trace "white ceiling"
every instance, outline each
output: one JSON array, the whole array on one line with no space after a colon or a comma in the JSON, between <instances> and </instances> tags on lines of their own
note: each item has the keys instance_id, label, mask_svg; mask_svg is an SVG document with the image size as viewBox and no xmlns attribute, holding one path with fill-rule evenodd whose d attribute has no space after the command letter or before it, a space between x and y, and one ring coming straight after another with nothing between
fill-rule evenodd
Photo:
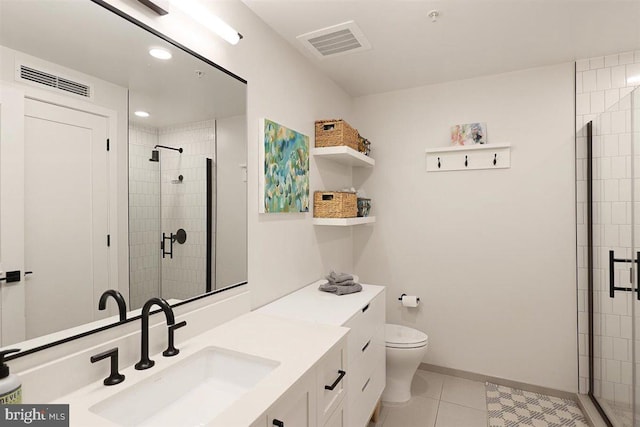
<instances>
[{"instance_id":1,"label":"white ceiling","mask_svg":"<svg viewBox=\"0 0 640 427\"><path fill-rule=\"evenodd\" d=\"M89 1L47 0L0 0L0 44L59 65L84 73L129 89L130 120L145 125L158 128L216 118L228 117L245 114L246 102L246 85L100 6ZM151 57L147 51L152 47L162 47L172 52L173 58L168 61L161 61ZM132 113L138 109L147 111L152 115L146 119L136 118ZM205 73L201 78L197 76L196 69Z\"/></svg>"},{"instance_id":2,"label":"white ceiling","mask_svg":"<svg viewBox=\"0 0 640 427\"><path fill-rule=\"evenodd\" d=\"M640 0L446 0L436 1L412 0L241 0L286 40L299 50L351 95L357 96L542 66L578 59L640 49ZM372 50L348 55L318 59L295 40L298 35L344 22L354 19L372 46ZM440 11L440 18L434 24L427 15L432 8Z\"/></svg>"}]
</instances>

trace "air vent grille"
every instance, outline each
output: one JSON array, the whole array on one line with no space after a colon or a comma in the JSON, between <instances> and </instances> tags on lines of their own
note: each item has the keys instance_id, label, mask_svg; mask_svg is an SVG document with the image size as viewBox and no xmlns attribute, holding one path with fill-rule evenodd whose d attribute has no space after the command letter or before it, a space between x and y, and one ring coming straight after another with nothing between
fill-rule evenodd
<instances>
[{"instance_id":1,"label":"air vent grille","mask_svg":"<svg viewBox=\"0 0 640 427\"><path fill-rule=\"evenodd\" d=\"M301 35L297 37L305 46L318 57L321 58L360 51L369 50L371 47L361 31L354 21L349 21L344 23L322 29Z\"/></svg>"},{"instance_id":2,"label":"air vent grille","mask_svg":"<svg viewBox=\"0 0 640 427\"><path fill-rule=\"evenodd\" d=\"M309 39L309 43L315 48L324 56L344 52L350 50L356 49L362 46L357 39L349 29L342 30L321 36Z\"/></svg>"},{"instance_id":3,"label":"air vent grille","mask_svg":"<svg viewBox=\"0 0 640 427\"><path fill-rule=\"evenodd\" d=\"M91 86L65 78L24 65L20 65L19 79L28 81L60 90L87 98L91 98Z\"/></svg>"}]
</instances>

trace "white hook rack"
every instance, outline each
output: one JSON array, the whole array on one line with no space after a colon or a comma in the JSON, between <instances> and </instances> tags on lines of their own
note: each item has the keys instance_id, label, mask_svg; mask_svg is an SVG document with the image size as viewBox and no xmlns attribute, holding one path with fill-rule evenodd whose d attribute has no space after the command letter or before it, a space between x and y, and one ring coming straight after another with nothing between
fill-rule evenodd
<instances>
[{"instance_id":1,"label":"white hook rack","mask_svg":"<svg viewBox=\"0 0 640 427\"><path fill-rule=\"evenodd\" d=\"M510 158L511 144L478 144L469 146L455 146L434 148L426 150L426 170L429 172L467 170L492 169L499 169L510 168Z\"/></svg>"}]
</instances>

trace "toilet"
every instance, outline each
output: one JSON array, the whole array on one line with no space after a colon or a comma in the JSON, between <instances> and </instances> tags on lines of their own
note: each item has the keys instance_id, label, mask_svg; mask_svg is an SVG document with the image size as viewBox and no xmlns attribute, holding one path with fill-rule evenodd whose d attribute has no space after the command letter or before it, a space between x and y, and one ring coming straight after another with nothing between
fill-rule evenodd
<instances>
[{"instance_id":1,"label":"toilet","mask_svg":"<svg viewBox=\"0 0 640 427\"><path fill-rule=\"evenodd\" d=\"M427 350L428 340L428 336L424 333L418 330L405 326L393 324L385 324L386 358L386 386L382 395L382 400L386 402L397 403L407 402L411 397L411 384L414 375Z\"/></svg>"}]
</instances>

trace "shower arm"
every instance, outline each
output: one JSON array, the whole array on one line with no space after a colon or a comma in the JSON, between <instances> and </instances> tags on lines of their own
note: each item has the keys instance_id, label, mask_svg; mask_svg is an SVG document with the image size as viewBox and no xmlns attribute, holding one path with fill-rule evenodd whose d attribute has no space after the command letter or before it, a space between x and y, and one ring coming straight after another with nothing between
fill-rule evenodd
<instances>
[{"instance_id":1,"label":"shower arm","mask_svg":"<svg viewBox=\"0 0 640 427\"><path fill-rule=\"evenodd\" d=\"M172 150L177 151L180 153L184 152L183 151L183 148L177 148L161 145L157 145L153 148L160 148Z\"/></svg>"}]
</instances>

